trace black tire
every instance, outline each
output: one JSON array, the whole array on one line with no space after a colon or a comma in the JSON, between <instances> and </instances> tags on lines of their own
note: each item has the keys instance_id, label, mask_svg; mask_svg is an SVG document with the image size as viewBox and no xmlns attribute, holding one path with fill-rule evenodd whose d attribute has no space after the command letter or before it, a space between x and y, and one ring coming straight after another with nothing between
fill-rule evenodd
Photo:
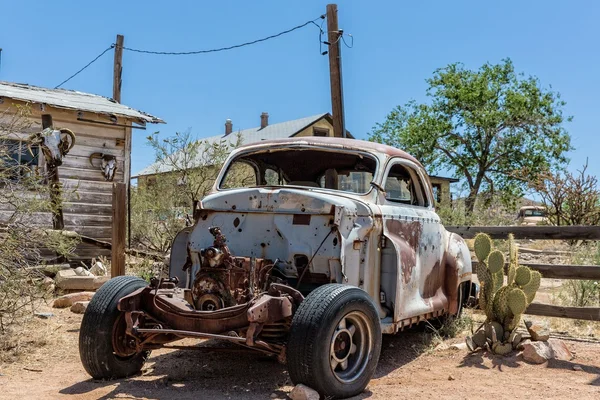
<instances>
[{"instance_id":1,"label":"black tire","mask_svg":"<svg viewBox=\"0 0 600 400\"><path fill-rule=\"evenodd\" d=\"M110 280L101 287L93 297L86 310L80 327L79 344L80 357L85 370L95 379L116 379L138 374L151 352L146 351L125 357L121 357L115 354L113 344L113 330L116 324L124 324L123 314L117 309L118 300L140 288L147 286L147 282L137 277L125 276L119 276Z\"/></svg>"},{"instance_id":2,"label":"black tire","mask_svg":"<svg viewBox=\"0 0 600 400\"><path fill-rule=\"evenodd\" d=\"M287 364L290 377L294 384L304 384L314 389L327 398L343 398L357 395L364 390L375 371L380 356L382 336L379 317L373 301L365 291L353 286L337 284L329 284L320 287L310 293L300 305L293 318L287 348ZM347 335L345 329L353 326L353 331ZM349 346L343 342L347 337L350 342ZM344 358L346 364L337 361ZM340 350L334 351L334 346Z\"/></svg>"}]
</instances>

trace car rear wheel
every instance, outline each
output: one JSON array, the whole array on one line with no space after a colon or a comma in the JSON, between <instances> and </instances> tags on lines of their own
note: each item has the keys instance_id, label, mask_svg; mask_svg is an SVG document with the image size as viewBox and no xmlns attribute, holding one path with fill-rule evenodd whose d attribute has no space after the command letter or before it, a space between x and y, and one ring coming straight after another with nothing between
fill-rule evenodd
<instances>
[{"instance_id":1,"label":"car rear wheel","mask_svg":"<svg viewBox=\"0 0 600 400\"><path fill-rule=\"evenodd\" d=\"M381 350L381 331L379 317L373 302L366 292L353 286L334 284L328 284L320 287L314 291L302 302L293 318L287 350L287 360L290 377L295 384L302 383L316 390L323 396L343 398L353 396L362 392L367 385L375 371Z\"/></svg>"},{"instance_id":2,"label":"car rear wheel","mask_svg":"<svg viewBox=\"0 0 600 400\"><path fill-rule=\"evenodd\" d=\"M136 277L126 276L120 276L112 279L103 285L93 297L86 310L81 324L79 342L80 357L85 370L95 379L110 379L121 378L133 375L139 372L149 356L149 351L137 352L127 344L126 325L124 314L117 309L119 299L147 285L146 281Z\"/></svg>"}]
</instances>

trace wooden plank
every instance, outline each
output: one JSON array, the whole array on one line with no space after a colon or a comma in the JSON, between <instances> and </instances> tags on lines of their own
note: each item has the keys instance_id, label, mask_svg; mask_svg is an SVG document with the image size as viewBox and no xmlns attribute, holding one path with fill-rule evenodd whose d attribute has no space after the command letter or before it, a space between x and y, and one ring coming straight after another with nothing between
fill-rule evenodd
<instances>
[{"instance_id":1,"label":"wooden plank","mask_svg":"<svg viewBox=\"0 0 600 400\"><path fill-rule=\"evenodd\" d=\"M75 156L70 154L63 159L62 167L75 168L92 171L97 171L102 177L101 168L101 159L94 159L92 166L89 161L89 156ZM116 160L117 167L117 171L124 171L125 160L121 159ZM101 149L98 151L101 152Z\"/></svg>"},{"instance_id":2,"label":"wooden plank","mask_svg":"<svg viewBox=\"0 0 600 400\"><path fill-rule=\"evenodd\" d=\"M95 204L73 203L65 203L63 206L64 213L78 214L97 215L111 215L111 205Z\"/></svg>"},{"instance_id":3,"label":"wooden plank","mask_svg":"<svg viewBox=\"0 0 600 400\"><path fill-rule=\"evenodd\" d=\"M112 205L112 192L91 192L87 191L77 190L78 191L73 191L65 195L65 202L82 203L102 204L107 205Z\"/></svg>"},{"instance_id":4,"label":"wooden plank","mask_svg":"<svg viewBox=\"0 0 600 400\"><path fill-rule=\"evenodd\" d=\"M600 226L446 226L447 230L458 234L464 238L473 238L478 232L487 233L492 239L506 239L511 232L516 239L541 239L564 240L600 240Z\"/></svg>"},{"instance_id":5,"label":"wooden plank","mask_svg":"<svg viewBox=\"0 0 600 400\"><path fill-rule=\"evenodd\" d=\"M588 280L600 280L600 266L592 265L543 264L529 263L518 263L540 272L544 278L555 279L565 279ZM478 263L477 261L472 261L473 269L474 270ZM508 262L505 266L505 272L508 265Z\"/></svg>"},{"instance_id":6,"label":"wooden plank","mask_svg":"<svg viewBox=\"0 0 600 400\"><path fill-rule=\"evenodd\" d=\"M100 181L95 182L93 181L89 181L74 179L61 178L61 181L65 190L78 190L90 192L102 192L111 193L112 197L112 182Z\"/></svg>"},{"instance_id":7,"label":"wooden plank","mask_svg":"<svg viewBox=\"0 0 600 400\"><path fill-rule=\"evenodd\" d=\"M114 54L113 77L113 98L117 103L121 103L121 87L122 81L121 77L122 73L122 58L123 50L124 36L117 34Z\"/></svg>"},{"instance_id":8,"label":"wooden plank","mask_svg":"<svg viewBox=\"0 0 600 400\"><path fill-rule=\"evenodd\" d=\"M100 148L96 147L76 144L70 151L68 155L73 155L87 157L91 154L95 152L101 151L106 154L110 154L119 158L123 158L124 154L124 147L114 148Z\"/></svg>"},{"instance_id":9,"label":"wooden plank","mask_svg":"<svg viewBox=\"0 0 600 400\"><path fill-rule=\"evenodd\" d=\"M67 230L74 231L81 235L88 236L94 238L102 238L111 237L112 233L112 226L84 226L68 225L64 227Z\"/></svg>"},{"instance_id":10,"label":"wooden plank","mask_svg":"<svg viewBox=\"0 0 600 400\"><path fill-rule=\"evenodd\" d=\"M102 149L123 149L125 145L117 145L117 138L110 137L103 137L91 136L83 134L76 135L76 145L83 146L93 147L97 148L97 151L102 151ZM118 139L122 141L125 137L119 137Z\"/></svg>"},{"instance_id":11,"label":"wooden plank","mask_svg":"<svg viewBox=\"0 0 600 400\"><path fill-rule=\"evenodd\" d=\"M524 314L543 316L575 319L595 321L600 321L600 307L567 307L554 305L535 303L531 303Z\"/></svg>"},{"instance_id":12,"label":"wooden plank","mask_svg":"<svg viewBox=\"0 0 600 400\"><path fill-rule=\"evenodd\" d=\"M113 195L112 216L113 220L112 233L111 273L112 277L125 275L125 253L126 231L126 195L127 185L123 183L115 183L113 187Z\"/></svg>"},{"instance_id":13,"label":"wooden plank","mask_svg":"<svg viewBox=\"0 0 600 400\"><path fill-rule=\"evenodd\" d=\"M59 173L61 177L64 177L64 179L76 179L95 182L100 181L106 181L102 173L99 169L97 170L92 170L76 168L62 167L62 165L59 169ZM117 182L122 182L123 180L124 174L122 170L117 170L115 174L114 181Z\"/></svg>"},{"instance_id":14,"label":"wooden plank","mask_svg":"<svg viewBox=\"0 0 600 400\"><path fill-rule=\"evenodd\" d=\"M112 216L89 215L81 214L65 214L65 224L68 226L76 226L99 227L110 227L112 224Z\"/></svg>"}]
</instances>

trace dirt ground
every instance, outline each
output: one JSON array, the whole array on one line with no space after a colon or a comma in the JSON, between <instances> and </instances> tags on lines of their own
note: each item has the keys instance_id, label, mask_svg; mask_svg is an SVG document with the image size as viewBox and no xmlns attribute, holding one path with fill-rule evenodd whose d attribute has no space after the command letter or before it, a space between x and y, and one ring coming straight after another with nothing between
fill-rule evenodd
<instances>
[{"instance_id":1,"label":"dirt ground","mask_svg":"<svg viewBox=\"0 0 600 400\"><path fill-rule=\"evenodd\" d=\"M81 399L261 399L277 398L285 399L292 387L285 368L273 359L259 354L217 351L163 350L153 352L141 375L128 379L107 382L91 380L82 368L78 353L78 336L81 317L69 311L45 308L55 314L49 319L32 319L24 328L26 332L15 348L7 350L19 355L13 362L0 364L0 399L34 399L38 400L62 398ZM429 398L466 399L479 397L494 398L600 399L600 342L568 340L567 344L576 353L576 359L566 362L554 362L547 365L530 365L517 356L509 358L488 356L481 353L468 354L466 350L445 349L447 344L462 342L462 338L451 339L436 347L425 339L426 335L423 330L415 329L384 338L382 353L375 376L364 393L357 397L361 399ZM187 341L199 348L223 346L210 341ZM582 370L573 370L574 365L582 366Z\"/></svg>"}]
</instances>

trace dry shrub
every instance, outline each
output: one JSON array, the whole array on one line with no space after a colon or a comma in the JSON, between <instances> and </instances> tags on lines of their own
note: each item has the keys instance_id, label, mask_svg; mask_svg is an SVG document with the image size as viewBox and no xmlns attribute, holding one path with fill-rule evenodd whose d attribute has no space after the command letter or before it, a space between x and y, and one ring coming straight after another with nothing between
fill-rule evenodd
<instances>
[{"instance_id":1,"label":"dry shrub","mask_svg":"<svg viewBox=\"0 0 600 400\"><path fill-rule=\"evenodd\" d=\"M597 178L586 173L588 161L582 168L575 173L567 172L549 172L542 174L530 185L540 196L547 209L549 220L555 225L600 225L600 191Z\"/></svg>"},{"instance_id":2,"label":"dry shrub","mask_svg":"<svg viewBox=\"0 0 600 400\"><path fill-rule=\"evenodd\" d=\"M23 154L28 151L26 143L13 134L17 132L26 132L30 130L29 110L25 108L17 108L0 114L0 204L3 210L0 216L0 334L7 334L6 328L24 316L33 312L39 301L45 298L46 292L42 284L44 276L32 268L44 261L41 253L44 248L60 255L68 255L76 246L79 240L77 236L67 236L60 232L44 230L44 223L56 209L50 200L49 191L44 172L39 170L35 159L29 160Z\"/></svg>"}]
</instances>

